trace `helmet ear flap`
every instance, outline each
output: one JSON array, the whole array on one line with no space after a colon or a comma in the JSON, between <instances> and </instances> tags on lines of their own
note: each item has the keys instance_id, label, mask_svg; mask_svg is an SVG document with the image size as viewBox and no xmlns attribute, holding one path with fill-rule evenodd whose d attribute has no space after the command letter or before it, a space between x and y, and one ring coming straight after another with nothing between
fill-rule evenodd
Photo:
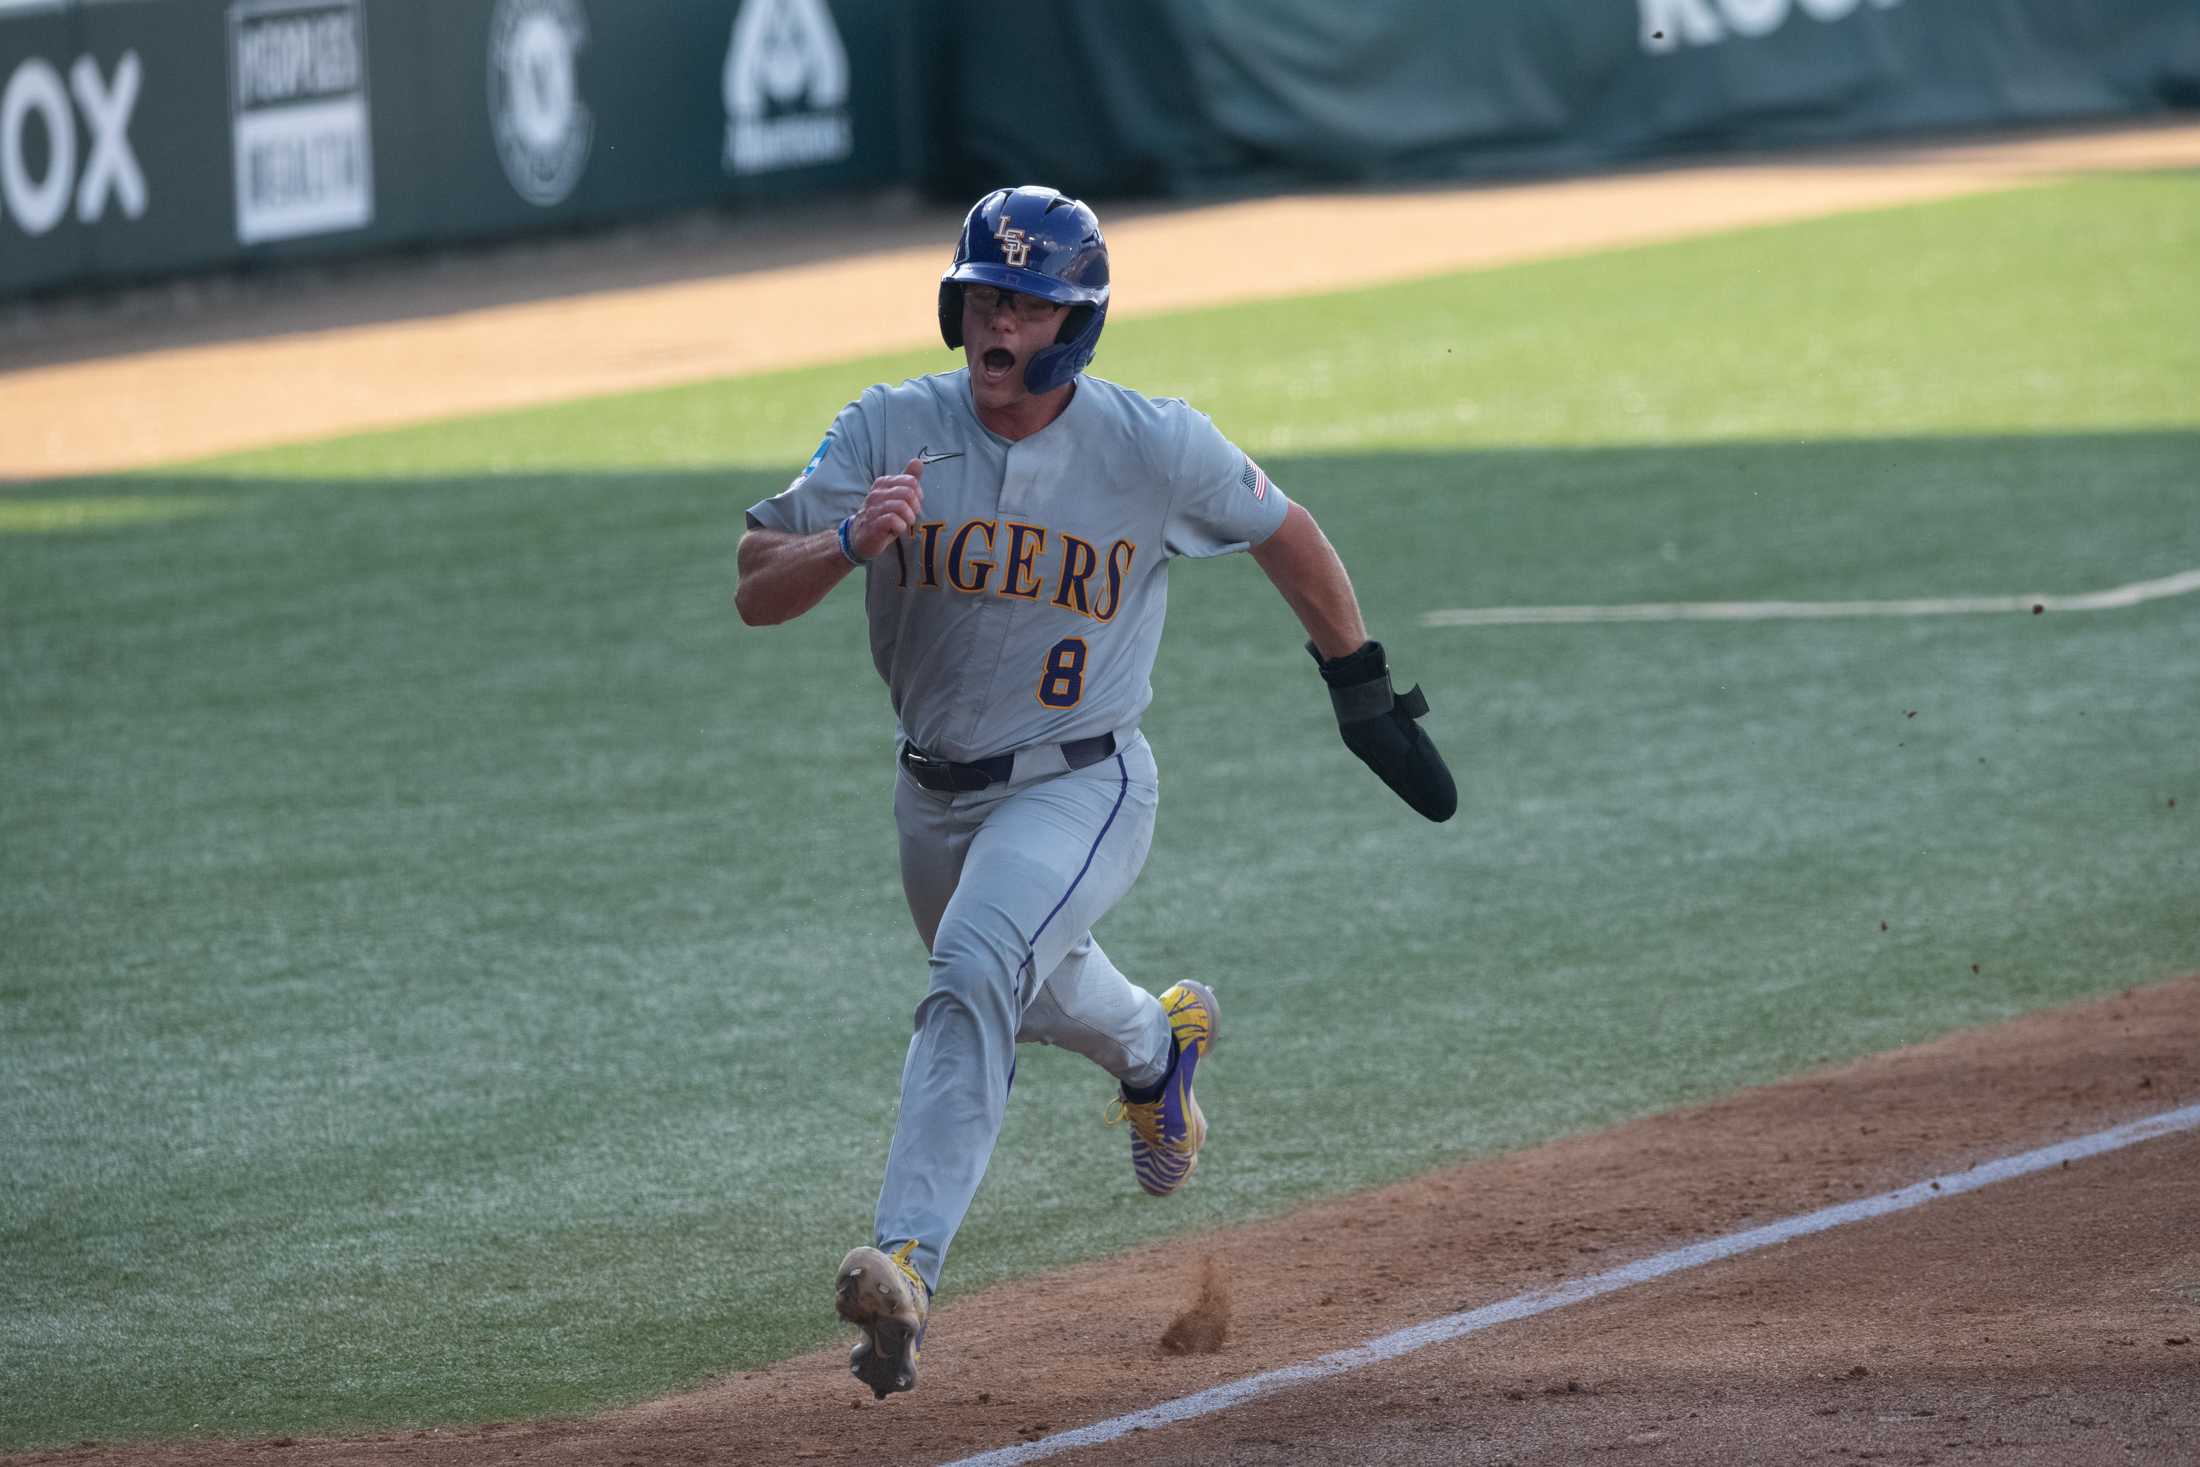
<instances>
[{"instance_id":1,"label":"helmet ear flap","mask_svg":"<svg viewBox=\"0 0 2200 1467\"><path fill-rule=\"evenodd\" d=\"M962 319L963 309L963 287L960 282L942 281L939 288L938 303L938 317L942 336L948 349L959 350L963 345Z\"/></svg>"},{"instance_id":2,"label":"helmet ear flap","mask_svg":"<svg viewBox=\"0 0 2200 1467\"><path fill-rule=\"evenodd\" d=\"M1036 353L1026 367L1025 378L1027 390L1034 395L1041 395L1067 384L1089 365L1093 358L1106 318L1106 303L1078 305L1072 308L1057 336L1057 342Z\"/></svg>"}]
</instances>

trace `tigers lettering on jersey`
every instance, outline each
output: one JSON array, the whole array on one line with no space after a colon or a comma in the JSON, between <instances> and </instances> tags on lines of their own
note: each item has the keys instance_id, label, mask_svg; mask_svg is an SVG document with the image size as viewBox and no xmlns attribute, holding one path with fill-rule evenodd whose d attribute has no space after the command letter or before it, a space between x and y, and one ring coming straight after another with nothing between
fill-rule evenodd
<instances>
[{"instance_id":1,"label":"tigers lettering on jersey","mask_svg":"<svg viewBox=\"0 0 2200 1467\"><path fill-rule=\"evenodd\" d=\"M1042 527L1009 520L1007 524L1009 538L1004 560L1004 573L998 593L1003 596L1037 601L1042 589L1041 583L1033 576L1032 560L1045 549L1046 530Z\"/></svg>"},{"instance_id":2,"label":"tigers lettering on jersey","mask_svg":"<svg viewBox=\"0 0 2200 1467\"><path fill-rule=\"evenodd\" d=\"M980 560L966 553L974 532L982 532L987 550L991 551L996 540L998 521L986 519L966 521L951 538L947 562L947 583L953 590L974 594L985 590L995 564L990 560Z\"/></svg>"},{"instance_id":3,"label":"tigers lettering on jersey","mask_svg":"<svg viewBox=\"0 0 2200 1467\"><path fill-rule=\"evenodd\" d=\"M1069 532L1051 533L1044 525L991 519L968 519L950 531L946 521L928 521L912 527L910 548L896 542L900 589L945 589L969 595L986 594L1049 604L1101 623L1111 621L1119 610L1137 553L1136 543L1122 538L1110 544L1104 560L1094 544Z\"/></svg>"},{"instance_id":4,"label":"tigers lettering on jersey","mask_svg":"<svg viewBox=\"0 0 2200 1467\"><path fill-rule=\"evenodd\" d=\"M1271 535L1291 507L1282 491L1203 415L1176 399L1154 399L1083 373L1065 409L1047 429L1014 442L983 431L965 368L870 388L834 418L824 455L788 490L749 507L755 529L829 537L885 477L899 474L915 459L924 473L918 520L859 574L873 665L887 686L900 735L944 757L963 760L1134 727L1152 698L1151 671L1167 610L1167 580L1177 562L1234 553Z\"/></svg>"}]
</instances>

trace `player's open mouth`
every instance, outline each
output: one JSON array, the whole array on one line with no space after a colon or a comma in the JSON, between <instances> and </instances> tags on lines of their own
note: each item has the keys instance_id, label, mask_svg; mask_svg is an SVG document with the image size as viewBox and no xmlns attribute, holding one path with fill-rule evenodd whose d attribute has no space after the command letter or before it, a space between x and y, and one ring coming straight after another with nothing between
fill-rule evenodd
<instances>
[{"instance_id":1,"label":"player's open mouth","mask_svg":"<svg viewBox=\"0 0 2200 1467\"><path fill-rule=\"evenodd\" d=\"M1007 378L1015 365L1015 355L1005 348L996 347L985 350L981 358L981 370L987 383L997 383Z\"/></svg>"}]
</instances>

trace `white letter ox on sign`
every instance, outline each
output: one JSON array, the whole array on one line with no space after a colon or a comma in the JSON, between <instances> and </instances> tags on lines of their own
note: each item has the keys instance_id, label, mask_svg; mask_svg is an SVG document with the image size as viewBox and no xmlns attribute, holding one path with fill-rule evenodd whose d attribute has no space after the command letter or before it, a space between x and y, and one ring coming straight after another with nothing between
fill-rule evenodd
<instances>
[{"instance_id":1,"label":"white letter ox on sign","mask_svg":"<svg viewBox=\"0 0 2200 1467\"><path fill-rule=\"evenodd\" d=\"M90 225L104 214L110 198L118 199L127 218L138 219L148 210L148 193L143 171L129 142L128 129L143 80L143 66L136 51L128 51L119 59L111 81L104 79L91 56L79 56L69 70L69 87L89 135L90 147L81 176L77 176L78 134L58 72L49 62L34 56L18 65L0 96L0 200L23 232L36 238L52 230L65 215L73 184L78 221ZM36 116L48 140L43 177L34 177L25 144L29 123Z\"/></svg>"}]
</instances>

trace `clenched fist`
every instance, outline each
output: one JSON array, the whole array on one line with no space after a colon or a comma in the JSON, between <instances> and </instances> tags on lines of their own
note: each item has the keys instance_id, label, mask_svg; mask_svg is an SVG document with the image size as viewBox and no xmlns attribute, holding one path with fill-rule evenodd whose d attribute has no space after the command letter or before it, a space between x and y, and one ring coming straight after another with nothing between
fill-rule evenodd
<instances>
[{"instance_id":1,"label":"clenched fist","mask_svg":"<svg viewBox=\"0 0 2200 1467\"><path fill-rule=\"evenodd\" d=\"M912 458L903 472L877 478L848 527L847 540L857 560L867 562L883 552L895 540L909 533L917 522L923 499L921 480L923 465L919 459Z\"/></svg>"}]
</instances>

